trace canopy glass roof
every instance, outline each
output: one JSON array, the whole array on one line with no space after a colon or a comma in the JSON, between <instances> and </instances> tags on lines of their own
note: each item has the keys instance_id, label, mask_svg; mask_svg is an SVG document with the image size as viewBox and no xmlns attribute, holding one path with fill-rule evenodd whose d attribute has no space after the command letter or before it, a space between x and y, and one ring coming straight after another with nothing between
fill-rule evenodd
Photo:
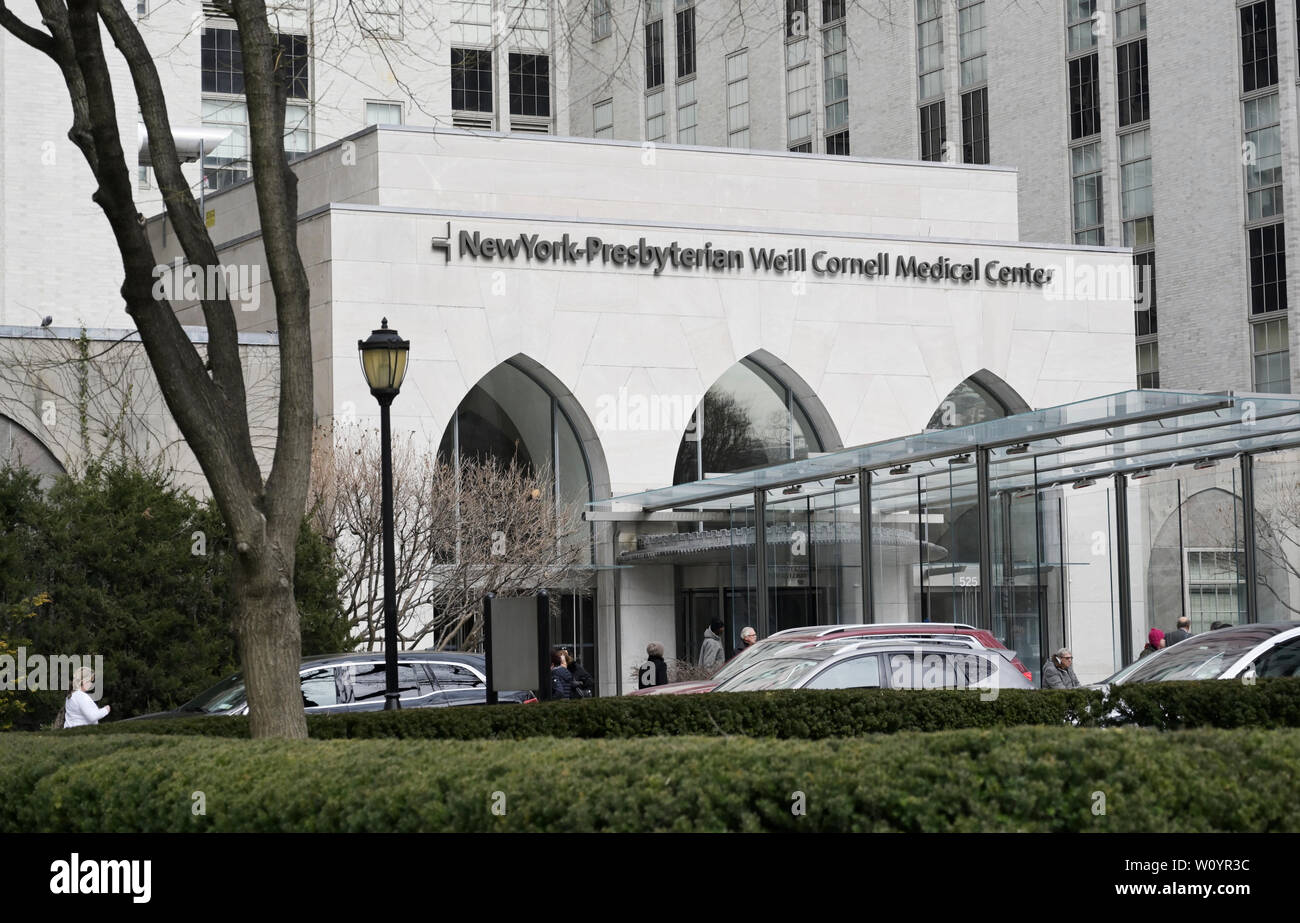
<instances>
[{"instance_id":1,"label":"canopy glass roof","mask_svg":"<svg viewBox=\"0 0 1300 923\"><path fill-rule=\"evenodd\" d=\"M1286 447L1300 442L1300 399L1289 396L1191 393L1155 390L1133 390L946 430L933 431L836 451L785 463L603 500L589 504L598 510L644 512L678 508L722 508L748 504L756 490L775 490L815 481L832 482L865 469L872 472L873 491L888 490L890 480L938 475L975 487L975 452L989 450L991 490L1038 486L1203 461L1207 459Z\"/></svg>"}]
</instances>

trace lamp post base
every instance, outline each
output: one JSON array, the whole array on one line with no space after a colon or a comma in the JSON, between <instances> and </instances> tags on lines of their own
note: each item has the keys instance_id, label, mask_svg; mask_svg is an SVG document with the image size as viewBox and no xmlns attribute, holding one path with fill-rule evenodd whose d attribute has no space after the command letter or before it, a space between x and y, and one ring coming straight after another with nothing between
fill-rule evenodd
<instances>
[{"instance_id":1,"label":"lamp post base","mask_svg":"<svg viewBox=\"0 0 1300 923\"><path fill-rule=\"evenodd\" d=\"M400 694L398 693L385 693L385 699L384 710L401 710L399 698Z\"/></svg>"}]
</instances>

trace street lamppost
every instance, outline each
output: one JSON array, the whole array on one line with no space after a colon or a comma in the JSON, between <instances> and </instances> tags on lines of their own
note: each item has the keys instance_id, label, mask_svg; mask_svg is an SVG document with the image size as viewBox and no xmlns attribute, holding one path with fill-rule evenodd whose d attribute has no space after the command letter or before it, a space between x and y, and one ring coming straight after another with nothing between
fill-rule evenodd
<instances>
[{"instance_id":1,"label":"street lamppost","mask_svg":"<svg viewBox=\"0 0 1300 923\"><path fill-rule=\"evenodd\" d=\"M361 365L372 395L377 399L381 409L383 563L384 567L384 632L386 676L385 710L400 710L397 670L397 621L395 587L391 443L389 407L399 391L407 368L409 341L402 340L395 330L390 330L384 317L380 329L374 330L369 338L358 343Z\"/></svg>"}]
</instances>

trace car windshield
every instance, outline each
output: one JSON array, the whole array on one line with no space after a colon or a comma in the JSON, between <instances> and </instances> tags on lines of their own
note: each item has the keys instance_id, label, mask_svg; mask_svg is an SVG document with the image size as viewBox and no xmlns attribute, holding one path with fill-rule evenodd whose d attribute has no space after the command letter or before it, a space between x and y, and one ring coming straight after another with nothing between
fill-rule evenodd
<instances>
[{"instance_id":1,"label":"car windshield","mask_svg":"<svg viewBox=\"0 0 1300 923\"><path fill-rule=\"evenodd\" d=\"M1140 660L1119 671L1105 682L1112 684L1136 682L1152 682L1219 678L1224 671L1273 632L1263 633L1256 630L1225 632L1194 636Z\"/></svg>"},{"instance_id":2,"label":"car windshield","mask_svg":"<svg viewBox=\"0 0 1300 923\"><path fill-rule=\"evenodd\" d=\"M727 682L725 691L752 691L793 688L800 680L821 663L822 659L765 658L751 664L748 669Z\"/></svg>"},{"instance_id":3,"label":"car windshield","mask_svg":"<svg viewBox=\"0 0 1300 923\"><path fill-rule=\"evenodd\" d=\"M216 714L228 711L243 704L246 697L245 685L241 674L237 674L208 689L180 707L180 711Z\"/></svg>"}]
</instances>

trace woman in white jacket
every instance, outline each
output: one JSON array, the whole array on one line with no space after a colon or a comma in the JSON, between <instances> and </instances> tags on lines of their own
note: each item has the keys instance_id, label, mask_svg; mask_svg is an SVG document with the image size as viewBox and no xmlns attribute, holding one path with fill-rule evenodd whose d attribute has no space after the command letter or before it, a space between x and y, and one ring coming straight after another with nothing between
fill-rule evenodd
<instances>
[{"instance_id":1,"label":"woman in white jacket","mask_svg":"<svg viewBox=\"0 0 1300 923\"><path fill-rule=\"evenodd\" d=\"M96 724L110 712L110 706L98 707L86 691L94 685L95 674L90 667L81 667L73 675L73 690L69 695L65 704L65 728Z\"/></svg>"}]
</instances>

